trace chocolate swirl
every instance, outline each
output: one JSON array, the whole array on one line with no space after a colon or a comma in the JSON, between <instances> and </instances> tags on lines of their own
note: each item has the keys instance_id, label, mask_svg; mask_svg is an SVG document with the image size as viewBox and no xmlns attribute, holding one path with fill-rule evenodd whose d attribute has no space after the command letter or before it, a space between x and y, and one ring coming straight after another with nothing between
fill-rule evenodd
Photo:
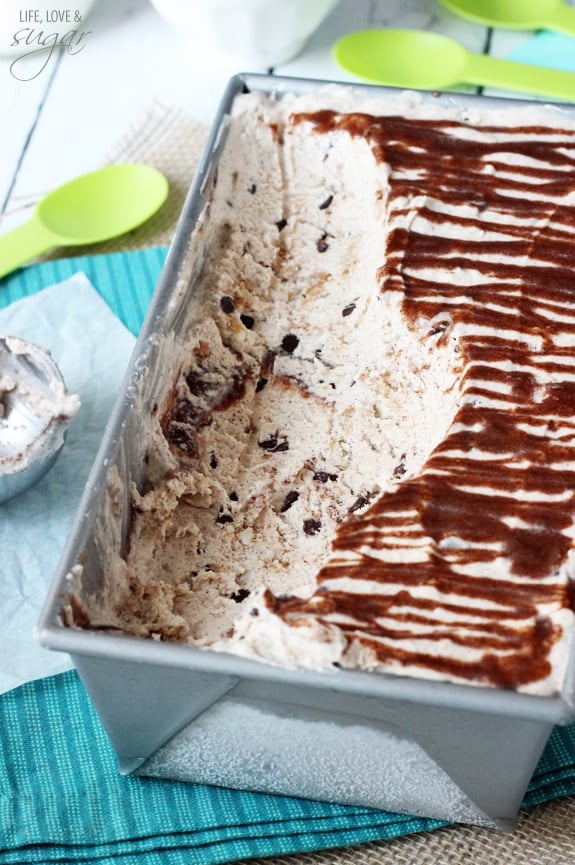
<instances>
[{"instance_id":1,"label":"chocolate swirl","mask_svg":"<svg viewBox=\"0 0 575 865\"><path fill-rule=\"evenodd\" d=\"M548 677L551 669L550 653L564 631L560 612L573 608L573 586L566 574L574 538L575 484L575 153L572 130L530 126L514 128L355 114L324 111L292 116L293 124L308 123L315 134L342 133L368 140L375 160L389 166L387 249L378 277L382 292L400 292L406 321L419 334L424 321L441 340L455 333L463 362L458 410L444 441L433 451L419 475L397 482L360 514L352 514L337 530L331 556L319 574L317 589L310 599L267 596L268 607L294 627L312 618L337 626L348 636L348 657L360 648L367 651L373 668L415 671L506 688L520 688Z\"/></svg>"}]
</instances>

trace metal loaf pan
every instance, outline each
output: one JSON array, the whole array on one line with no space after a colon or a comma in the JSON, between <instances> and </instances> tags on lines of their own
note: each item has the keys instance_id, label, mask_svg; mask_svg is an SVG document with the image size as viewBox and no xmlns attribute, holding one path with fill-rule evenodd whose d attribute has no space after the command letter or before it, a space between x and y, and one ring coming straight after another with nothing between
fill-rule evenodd
<instances>
[{"instance_id":1,"label":"metal loaf pan","mask_svg":"<svg viewBox=\"0 0 575 865\"><path fill-rule=\"evenodd\" d=\"M198 265L185 254L215 169L226 131L226 119L237 95L248 90L279 94L309 92L324 82L253 75L234 76L225 92L207 147L184 207L179 225L127 372L124 387L106 431L56 575L37 627L36 638L46 648L69 653L116 751L121 773L133 772L380 808L512 830L528 782L554 725L575 720L573 692L550 698L529 696L515 692L354 671L295 672L236 657L176 644L69 627L62 623L62 608L74 567L81 561L84 585L89 589L99 585L105 566L101 553L101 536L121 549L129 527L129 482L141 477L136 400L151 378L162 374L156 367L158 337L181 327ZM119 500L110 494L111 467L123 481ZM450 103L461 99L482 101L482 97L446 95L437 97ZM574 680L572 659L568 682ZM378 90L365 84L358 90Z\"/></svg>"}]
</instances>

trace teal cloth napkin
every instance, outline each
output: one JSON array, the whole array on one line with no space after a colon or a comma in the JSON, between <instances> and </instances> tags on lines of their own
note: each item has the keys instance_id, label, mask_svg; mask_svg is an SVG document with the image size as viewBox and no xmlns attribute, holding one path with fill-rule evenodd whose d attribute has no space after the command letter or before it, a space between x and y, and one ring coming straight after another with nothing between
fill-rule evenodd
<instances>
[{"instance_id":1,"label":"teal cloth napkin","mask_svg":"<svg viewBox=\"0 0 575 865\"><path fill-rule=\"evenodd\" d=\"M0 308L53 284L63 281L78 272L84 272L89 280L123 323L134 335L138 334L167 253L167 247L158 247L139 251L56 259L18 270L13 274L0 280Z\"/></svg>"},{"instance_id":2,"label":"teal cloth napkin","mask_svg":"<svg viewBox=\"0 0 575 865\"><path fill-rule=\"evenodd\" d=\"M4 865L25 865L29 863L98 863L102 865L209 865L257 856L278 856L388 839L449 825L442 821L309 800L154 779L120 776L110 744L74 670L22 685L0 696L0 862ZM167 251L165 247L142 251L56 260L26 268L0 281L0 307L82 271L132 333L138 333ZM522 803L526 808L562 796L575 795L575 725L555 729Z\"/></svg>"},{"instance_id":3,"label":"teal cloth napkin","mask_svg":"<svg viewBox=\"0 0 575 865\"><path fill-rule=\"evenodd\" d=\"M256 856L284 855L350 845L439 828L447 823L375 810L258 793L251 793L207 786L118 775L113 752L74 670L20 686L0 697L0 861L5 865L60 862L95 863L102 865L211 865ZM524 800L525 807L575 792L575 726L555 728Z\"/></svg>"}]
</instances>

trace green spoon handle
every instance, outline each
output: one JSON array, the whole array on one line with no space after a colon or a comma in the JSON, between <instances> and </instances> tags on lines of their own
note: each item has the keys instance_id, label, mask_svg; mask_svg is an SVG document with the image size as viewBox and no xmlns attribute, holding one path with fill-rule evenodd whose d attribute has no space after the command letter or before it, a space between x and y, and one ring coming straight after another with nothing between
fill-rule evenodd
<instances>
[{"instance_id":1,"label":"green spoon handle","mask_svg":"<svg viewBox=\"0 0 575 865\"><path fill-rule=\"evenodd\" d=\"M575 9L565 2L560 2L553 11L552 15L544 22L544 27L568 35L575 36Z\"/></svg>"},{"instance_id":2,"label":"green spoon handle","mask_svg":"<svg viewBox=\"0 0 575 865\"><path fill-rule=\"evenodd\" d=\"M55 241L53 237L34 216L30 220L0 236L0 278L55 245Z\"/></svg>"},{"instance_id":3,"label":"green spoon handle","mask_svg":"<svg viewBox=\"0 0 575 865\"><path fill-rule=\"evenodd\" d=\"M487 56L468 53L464 72L466 83L494 87L500 89L510 90L557 99L575 100L575 74Z\"/></svg>"}]
</instances>

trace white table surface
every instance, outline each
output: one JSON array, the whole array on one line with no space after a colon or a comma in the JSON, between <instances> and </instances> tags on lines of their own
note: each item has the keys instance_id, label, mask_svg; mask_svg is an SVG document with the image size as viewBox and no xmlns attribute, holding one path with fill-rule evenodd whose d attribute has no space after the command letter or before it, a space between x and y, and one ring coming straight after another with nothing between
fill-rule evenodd
<instances>
[{"instance_id":1,"label":"white table surface","mask_svg":"<svg viewBox=\"0 0 575 865\"><path fill-rule=\"evenodd\" d=\"M89 32L79 53L55 52L40 73L38 58L14 66L14 55L0 58L0 234L24 220L41 196L68 179L99 166L129 125L156 97L164 104L184 107L193 118L210 123L227 80L235 71L269 71L257 68L237 69L232 59L205 51L202 43L184 39L163 20L148 0L97 0L81 27ZM330 56L331 45L341 34L364 27L385 26L431 29L459 39L468 49L504 57L530 34L490 29L461 20L432 0L341 0L298 57L272 71L276 73L322 79L353 80L338 68ZM22 8L35 7L22 1Z\"/></svg>"}]
</instances>

